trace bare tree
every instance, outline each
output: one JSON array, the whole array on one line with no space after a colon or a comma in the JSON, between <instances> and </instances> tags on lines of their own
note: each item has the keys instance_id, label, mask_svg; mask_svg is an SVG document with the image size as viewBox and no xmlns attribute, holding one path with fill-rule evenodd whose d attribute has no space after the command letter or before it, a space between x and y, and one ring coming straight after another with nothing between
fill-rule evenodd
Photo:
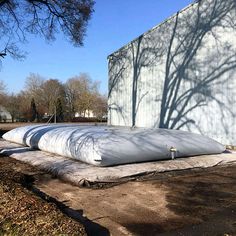
<instances>
[{"instance_id":1,"label":"bare tree","mask_svg":"<svg viewBox=\"0 0 236 236\"><path fill-rule=\"evenodd\" d=\"M45 78L38 74L30 73L30 75L26 78L25 83L25 91L29 92L33 96L37 96L39 91L41 87L45 81Z\"/></svg>"},{"instance_id":2,"label":"bare tree","mask_svg":"<svg viewBox=\"0 0 236 236\"><path fill-rule=\"evenodd\" d=\"M65 93L63 85L56 79L49 79L48 81L47 79L41 87L41 92L42 90L40 102L46 109L46 114L47 112L50 116L51 115L55 113L55 110L58 99L60 99L60 101L63 105L61 106L64 106L65 102Z\"/></svg>"},{"instance_id":3,"label":"bare tree","mask_svg":"<svg viewBox=\"0 0 236 236\"><path fill-rule=\"evenodd\" d=\"M28 93L24 91L22 91L16 95L18 104L19 104L17 115L17 120L22 121L32 121L32 113L31 104L32 100Z\"/></svg>"},{"instance_id":4,"label":"bare tree","mask_svg":"<svg viewBox=\"0 0 236 236\"><path fill-rule=\"evenodd\" d=\"M94 97L94 103L92 109L94 113L94 114L97 118L101 120L105 117L107 116L107 96L102 95L98 94L95 94Z\"/></svg>"},{"instance_id":5,"label":"bare tree","mask_svg":"<svg viewBox=\"0 0 236 236\"><path fill-rule=\"evenodd\" d=\"M16 119L17 118L19 118L19 112L20 106L18 96L14 94L13 94L6 96L6 100L4 104L7 110L10 113L12 120L13 123Z\"/></svg>"},{"instance_id":6,"label":"bare tree","mask_svg":"<svg viewBox=\"0 0 236 236\"><path fill-rule=\"evenodd\" d=\"M4 57L7 53L16 58L22 58L23 54L19 47L19 43L25 43L29 33L30 34L39 35L48 40L54 40L58 32L62 31L67 38L76 46L80 46L83 45L83 39L85 35L87 24L93 12L94 0L18 0L0 0L0 35L1 39L0 50L0 56Z\"/></svg>"},{"instance_id":7,"label":"bare tree","mask_svg":"<svg viewBox=\"0 0 236 236\"><path fill-rule=\"evenodd\" d=\"M64 108L65 106L65 89L63 85L59 80L55 79L51 79L47 80L43 77L38 74L34 74L32 73L26 78L25 87L24 94L25 92L25 97L28 101L28 107L31 103L32 99L34 99L35 105L37 108L37 119L41 117L46 113L49 115L53 115L55 113L56 105L59 98L62 107Z\"/></svg>"},{"instance_id":8,"label":"bare tree","mask_svg":"<svg viewBox=\"0 0 236 236\"><path fill-rule=\"evenodd\" d=\"M86 110L87 111L92 110L94 102L95 102L95 95L99 94L98 93L98 91L99 83L96 81L92 81L92 80L89 75L85 73L82 73L78 76L76 76L68 80L65 85L66 97L67 105L70 118L73 118L76 112L80 113L81 115L85 115Z\"/></svg>"},{"instance_id":9,"label":"bare tree","mask_svg":"<svg viewBox=\"0 0 236 236\"><path fill-rule=\"evenodd\" d=\"M70 121L75 115L75 114L78 110L78 106L77 106L79 98L80 98L81 94L81 92L82 88L80 78L77 76L74 77L69 79L68 79L65 85L66 99L67 107L67 111Z\"/></svg>"},{"instance_id":10,"label":"bare tree","mask_svg":"<svg viewBox=\"0 0 236 236\"><path fill-rule=\"evenodd\" d=\"M34 99L38 114L37 119L37 120L41 117L47 112L47 108L46 108L44 103L43 102L43 84L45 83L46 79L40 75L32 73L26 78L25 85L23 92L20 93L22 99L25 105L23 106L26 108L22 108L22 113L26 115L24 115L29 121L30 117L30 114L29 107L32 100L33 99Z\"/></svg>"},{"instance_id":11,"label":"bare tree","mask_svg":"<svg viewBox=\"0 0 236 236\"><path fill-rule=\"evenodd\" d=\"M42 98L42 87L46 80L45 78L38 74L31 73L26 79L25 81L24 92L28 95L29 103L33 97L38 105L40 102Z\"/></svg>"},{"instance_id":12,"label":"bare tree","mask_svg":"<svg viewBox=\"0 0 236 236\"><path fill-rule=\"evenodd\" d=\"M4 105L11 115L12 117L12 121L18 120L27 121L40 121L45 114L52 116L56 111L57 115L58 121L71 120L75 117L75 113L78 113L83 116L88 112L92 112L100 118L106 114L106 98L99 93L98 89L99 85L99 81L93 81L88 74L84 73L69 79L64 85L58 79L46 79L38 74L31 73L26 79L24 90L16 94L7 95L4 83L0 83L0 98L2 98L2 102L0 105Z\"/></svg>"}]
</instances>

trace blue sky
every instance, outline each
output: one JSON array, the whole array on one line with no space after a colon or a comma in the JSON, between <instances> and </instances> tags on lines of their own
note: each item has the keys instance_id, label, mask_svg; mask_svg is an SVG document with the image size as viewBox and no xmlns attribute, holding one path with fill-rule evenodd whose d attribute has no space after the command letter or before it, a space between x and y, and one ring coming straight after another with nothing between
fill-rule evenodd
<instances>
[{"instance_id":1,"label":"blue sky","mask_svg":"<svg viewBox=\"0 0 236 236\"><path fill-rule=\"evenodd\" d=\"M49 44L42 38L33 36L28 39L28 44L21 46L29 53L24 61L16 61L7 56L2 62L2 67L0 71L0 80L3 80L7 86L8 92L18 92L24 88L24 82L26 77L31 73L37 73L47 78L56 78L63 82L69 78L80 73L88 73L92 79L101 81L100 91L103 93L107 92L108 79L107 56L138 36L164 20L184 7L193 2L193 0L148 0L144 1L138 0L96 0L95 11L89 23L87 31L87 35L84 41L84 47L78 48L72 46L61 33L57 36L57 40Z\"/></svg>"}]
</instances>

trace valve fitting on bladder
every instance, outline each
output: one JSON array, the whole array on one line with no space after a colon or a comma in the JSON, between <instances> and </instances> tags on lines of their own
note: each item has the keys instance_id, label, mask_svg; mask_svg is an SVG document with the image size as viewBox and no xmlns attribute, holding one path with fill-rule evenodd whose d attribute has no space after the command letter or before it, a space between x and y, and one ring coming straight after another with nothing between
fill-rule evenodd
<instances>
[{"instance_id":1,"label":"valve fitting on bladder","mask_svg":"<svg viewBox=\"0 0 236 236\"><path fill-rule=\"evenodd\" d=\"M177 149L175 147L171 147L170 150L171 155L171 159L174 160L177 152Z\"/></svg>"}]
</instances>

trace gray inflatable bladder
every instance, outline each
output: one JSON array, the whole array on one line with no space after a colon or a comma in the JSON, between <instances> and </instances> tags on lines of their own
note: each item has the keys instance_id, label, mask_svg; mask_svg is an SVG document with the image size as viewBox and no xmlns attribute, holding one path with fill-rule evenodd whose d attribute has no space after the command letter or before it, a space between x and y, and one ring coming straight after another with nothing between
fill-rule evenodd
<instances>
[{"instance_id":1,"label":"gray inflatable bladder","mask_svg":"<svg viewBox=\"0 0 236 236\"><path fill-rule=\"evenodd\" d=\"M71 158L94 165L101 166L112 166L122 164L162 160L174 158L193 156L207 154L216 154L221 153L226 149L223 145L205 136L177 130L157 129L140 129L118 128L114 128L103 126L89 126L67 125L59 124L61 125L41 125L27 126L14 129L3 135L3 138L8 141L17 143L37 149Z\"/></svg>"}]
</instances>

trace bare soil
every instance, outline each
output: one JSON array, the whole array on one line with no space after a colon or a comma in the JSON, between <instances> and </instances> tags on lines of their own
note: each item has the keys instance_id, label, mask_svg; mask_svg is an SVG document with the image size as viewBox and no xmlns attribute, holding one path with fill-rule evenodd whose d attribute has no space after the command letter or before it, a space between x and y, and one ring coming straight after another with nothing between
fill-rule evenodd
<instances>
[{"instance_id":1,"label":"bare soil","mask_svg":"<svg viewBox=\"0 0 236 236\"><path fill-rule=\"evenodd\" d=\"M86 234L91 235L217 235L236 235L236 166L215 167L210 169L174 172L147 176L136 181L129 182L114 186L104 185L95 189L76 187L55 178L31 166L7 157L0 157L0 193L1 197L0 232L9 233L8 235L29 235L58 235L62 233L68 235Z\"/></svg>"},{"instance_id":2,"label":"bare soil","mask_svg":"<svg viewBox=\"0 0 236 236\"><path fill-rule=\"evenodd\" d=\"M56 179L38 180L36 184L37 188L60 201L66 201L68 206L72 209L83 209L84 214L94 222L106 227L112 235L214 235L236 235L236 166L226 166L203 170L199 170L174 172L149 176L148 180L140 180L131 182L105 189L82 189L62 182Z\"/></svg>"}]
</instances>

